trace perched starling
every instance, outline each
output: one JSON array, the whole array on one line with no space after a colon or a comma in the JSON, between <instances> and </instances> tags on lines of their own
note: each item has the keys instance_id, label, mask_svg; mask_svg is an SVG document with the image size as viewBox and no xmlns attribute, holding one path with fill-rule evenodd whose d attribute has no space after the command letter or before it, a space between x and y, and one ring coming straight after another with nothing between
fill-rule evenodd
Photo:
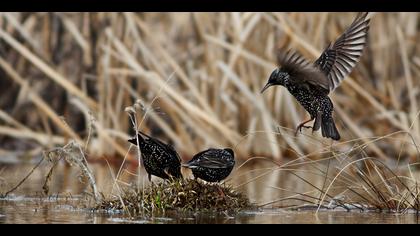
<instances>
[{"instance_id":1,"label":"perched starling","mask_svg":"<svg viewBox=\"0 0 420 236\"><path fill-rule=\"evenodd\" d=\"M199 178L208 182L219 182L226 178L231 172L235 164L234 155L233 150L229 148L223 149L217 149L211 148L197 154L187 163L181 165L184 167L190 168L195 178Z\"/></svg>"},{"instance_id":2,"label":"perched starling","mask_svg":"<svg viewBox=\"0 0 420 236\"><path fill-rule=\"evenodd\" d=\"M182 178L181 169L181 160L178 154L172 146L139 131L138 140L140 147L142 159L143 164L148 175L149 182L151 179L151 174L164 179L169 179L170 177L177 178ZM137 138L132 138L134 139L127 140L131 143L137 145Z\"/></svg>"},{"instance_id":3,"label":"perched starling","mask_svg":"<svg viewBox=\"0 0 420 236\"><path fill-rule=\"evenodd\" d=\"M295 52L289 51L285 53L279 51L277 56L278 62L281 67L274 70L270 76L268 82L262 90L261 93L271 86L276 85L281 85L287 88L288 90L305 109L310 114L311 119L301 123L296 129L296 133L303 128L312 128L303 125L315 119L312 129L314 131L321 129L323 137L331 138L334 140L340 140L340 135L332 118L333 106L328 94L340 85L341 81L348 75L355 66L361 55L367 40L370 19L366 19L368 13L359 13L351 25L334 43L329 45L315 62L311 63Z\"/></svg>"}]
</instances>

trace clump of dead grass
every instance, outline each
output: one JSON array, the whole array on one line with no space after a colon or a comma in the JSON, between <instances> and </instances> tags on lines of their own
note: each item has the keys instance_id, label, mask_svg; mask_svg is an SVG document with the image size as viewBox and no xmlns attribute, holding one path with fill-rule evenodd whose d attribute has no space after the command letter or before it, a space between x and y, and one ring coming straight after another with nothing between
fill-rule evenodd
<instances>
[{"instance_id":1,"label":"clump of dead grass","mask_svg":"<svg viewBox=\"0 0 420 236\"><path fill-rule=\"evenodd\" d=\"M43 187L44 193L47 195L49 191L48 185L51 179L52 172L60 160L64 159L68 163L72 166L77 167L80 171L81 174L80 177L86 177L93 191L93 196L96 202L101 202L102 196L97 187L95 178L93 173L89 167L85 154L80 144L79 144L73 140L66 145L62 147L52 149L45 152L45 156L47 157L48 161L52 163L53 165L47 175Z\"/></svg>"},{"instance_id":2,"label":"clump of dead grass","mask_svg":"<svg viewBox=\"0 0 420 236\"><path fill-rule=\"evenodd\" d=\"M135 188L125 188L120 196L109 199L104 199L95 209L114 210L128 210L131 216L153 212L164 212L170 210L186 211L215 212L227 211L228 212L236 212L240 210L252 208L253 206L245 195L233 189L230 185L222 184L207 184L200 181L189 179L175 179L154 184L142 190Z\"/></svg>"}]
</instances>

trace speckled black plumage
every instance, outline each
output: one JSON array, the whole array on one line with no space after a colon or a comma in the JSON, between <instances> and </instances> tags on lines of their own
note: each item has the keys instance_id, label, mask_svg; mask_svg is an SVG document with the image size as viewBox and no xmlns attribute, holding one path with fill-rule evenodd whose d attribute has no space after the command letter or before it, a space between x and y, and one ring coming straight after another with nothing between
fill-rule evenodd
<instances>
[{"instance_id":1,"label":"speckled black plumage","mask_svg":"<svg viewBox=\"0 0 420 236\"><path fill-rule=\"evenodd\" d=\"M143 164L148 175L149 182L151 179L151 175L153 175L165 179L169 179L170 177L177 178L182 178L181 169L181 160L178 154L171 145L166 144L155 138L149 136L139 131L138 140L140 145L141 155ZM134 139L127 140L131 143L137 145L137 138L132 138Z\"/></svg>"},{"instance_id":2,"label":"speckled black plumage","mask_svg":"<svg viewBox=\"0 0 420 236\"><path fill-rule=\"evenodd\" d=\"M334 43L329 45L315 62L311 63L295 52L290 51L286 52L279 51L277 57L280 67L273 71L266 85L261 92L262 93L268 88L273 85L281 85L287 88L288 90L305 109L310 114L311 119L300 124L297 128L296 132L302 128L308 122L315 120L312 129L314 131L321 129L323 137L339 140L340 136L332 116L333 108L333 104L328 95L332 91L339 86L342 81L351 71L354 68L360 57L367 40L370 19L366 18L369 13L359 13L351 25Z\"/></svg>"},{"instance_id":3,"label":"speckled black plumage","mask_svg":"<svg viewBox=\"0 0 420 236\"><path fill-rule=\"evenodd\" d=\"M226 178L231 172L235 164L234 155L233 150L228 148L224 149L217 149L211 148L196 154L188 163L181 165L191 169L193 174L195 178L199 178L208 182L219 182Z\"/></svg>"}]
</instances>

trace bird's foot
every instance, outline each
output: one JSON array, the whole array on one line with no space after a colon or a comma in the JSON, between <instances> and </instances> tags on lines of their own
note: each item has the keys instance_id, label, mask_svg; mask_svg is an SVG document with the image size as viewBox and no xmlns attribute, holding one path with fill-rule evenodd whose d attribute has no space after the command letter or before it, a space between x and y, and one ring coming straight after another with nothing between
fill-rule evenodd
<instances>
[{"instance_id":1,"label":"bird's foot","mask_svg":"<svg viewBox=\"0 0 420 236\"><path fill-rule=\"evenodd\" d=\"M174 176L170 174L169 169L170 168L164 168L164 170L163 170L166 175L168 176L168 180L173 180L174 178Z\"/></svg>"},{"instance_id":2,"label":"bird's foot","mask_svg":"<svg viewBox=\"0 0 420 236\"><path fill-rule=\"evenodd\" d=\"M313 127L309 126L305 126L304 124L300 124L302 125L297 126L295 133L295 136L297 136L298 132L301 133L302 132L302 128L304 128L309 129Z\"/></svg>"},{"instance_id":3,"label":"bird's foot","mask_svg":"<svg viewBox=\"0 0 420 236\"><path fill-rule=\"evenodd\" d=\"M305 126L305 124L313 120L315 118L311 118L311 119L305 121L299 124L296 129L295 136L297 136L297 133L302 131L300 130L303 128L312 128L313 130L313 127L309 126Z\"/></svg>"}]
</instances>

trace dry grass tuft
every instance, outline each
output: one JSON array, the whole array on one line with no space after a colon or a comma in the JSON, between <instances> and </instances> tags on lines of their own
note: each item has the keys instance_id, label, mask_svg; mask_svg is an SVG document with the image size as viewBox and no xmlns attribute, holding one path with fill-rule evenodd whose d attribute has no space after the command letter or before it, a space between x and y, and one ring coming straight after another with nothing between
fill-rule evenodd
<instances>
[{"instance_id":1,"label":"dry grass tuft","mask_svg":"<svg viewBox=\"0 0 420 236\"><path fill-rule=\"evenodd\" d=\"M420 191L418 162L411 164L406 162L402 163L397 160L393 162L383 161L376 157L369 156L365 151L368 147L364 145L360 146L354 145L352 149L345 151L335 150L331 152L325 152L331 155L326 158L315 160L305 157L282 164L272 163L275 167L256 177L260 178L274 171L282 171L295 178L288 180L293 182L294 186L269 186L285 193L281 199L276 199L260 204L260 207L274 206L283 208L302 209L334 209L367 211L394 212L400 213L413 212L420 213ZM382 138L392 138L388 136L379 138L370 142L370 146ZM303 186L307 186L306 191L301 191ZM296 189L296 185L301 186ZM415 145L411 143L406 145Z\"/></svg>"},{"instance_id":2,"label":"dry grass tuft","mask_svg":"<svg viewBox=\"0 0 420 236\"><path fill-rule=\"evenodd\" d=\"M249 209L254 206L249 202L248 198L228 185L208 184L198 181L189 179L185 180L179 179L161 182L150 186L144 189L139 190L135 188L126 188L120 196L110 199L103 200L95 209L114 210L127 210L131 216L141 215L154 212L164 212L169 210L211 212L236 212L243 209Z\"/></svg>"}]
</instances>

